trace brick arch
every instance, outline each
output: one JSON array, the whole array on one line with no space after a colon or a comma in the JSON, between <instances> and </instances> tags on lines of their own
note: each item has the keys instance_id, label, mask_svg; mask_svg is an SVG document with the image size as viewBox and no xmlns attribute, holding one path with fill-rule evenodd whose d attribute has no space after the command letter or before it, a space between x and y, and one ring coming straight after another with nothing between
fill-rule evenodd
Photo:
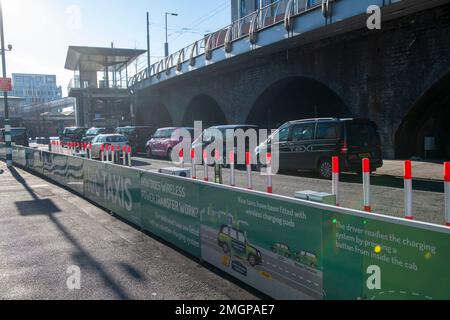
<instances>
[{"instance_id":1,"label":"brick arch","mask_svg":"<svg viewBox=\"0 0 450 320\"><path fill-rule=\"evenodd\" d=\"M247 123L258 125L263 128L273 129L278 127L287 121L307 118L324 117L351 117L353 114L339 96L326 85L318 81L308 77L298 76L288 76L275 81L266 87L256 98L247 116Z\"/></svg>"},{"instance_id":2,"label":"brick arch","mask_svg":"<svg viewBox=\"0 0 450 320\"><path fill-rule=\"evenodd\" d=\"M198 94L191 99L188 105L185 109L185 112L183 118L183 126L193 126L195 121L203 121L203 127L205 128L216 125L224 125L228 124L227 118L224 112L216 100L209 95L205 94Z\"/></svg>"},{"instance_id":3,"label":"brick arch","mask_svg":"<svg viewBox=\"0 0 450 320\"><path fill-rule=\"evenodd\" d=\"M171 114L165 104L160 101L158 101L151 104L148 108L144 108L140 107L137 111L136 118L136 124L143 126L151 126L160 128L165 127L169 127L174 125Z\"/></svg>"},{"instance_id":4,"label":"brick arch","mask_svg":"<svg viewBox=\"0 0 450 320\"><path fill-rule=\"evenodd\" d=\"M403 117L401 123L398 127L395 134L395 152L397 158L425 157L424 142L426 136L435 137L437 150L427 156L433 158L446 159L450 159L450 69L446 74L426 89L415 102Z\"/></svg>"}]
</instances>

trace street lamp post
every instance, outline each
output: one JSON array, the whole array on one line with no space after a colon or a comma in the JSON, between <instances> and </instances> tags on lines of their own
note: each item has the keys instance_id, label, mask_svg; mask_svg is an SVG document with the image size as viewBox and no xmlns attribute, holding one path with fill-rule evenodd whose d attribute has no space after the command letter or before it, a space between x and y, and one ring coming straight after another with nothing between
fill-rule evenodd
<instances>
[{"instance_id":1,"label":"street lamp post","mask_svg":"<svg viewBox=\"0 0 450 320\"><path fill-rule=\"evenodd\" d=\"M150 42L150 14L151 13L147 12L147 64L148 70L150 73L151 61Z\"/></svg>"},{"instance_id":2,"label":"street lamp post","mask_svg":"<svg viewBox=\"0 0 450 320\"><path fill-rule=\"evenodd\" d=\"M12 158L11 137L11 128L9 116L8 97L8 92L4 90L4 117L5 117L4 121L5 133L6 153L6 157L7 167L10 168L13 166ZM0 26L1 50L2 60L3 78L6 78L7 74L6 69L6 54L4 37L4 33L3 12L2 1L0 0ZM9 46L8 50L11 50L11 46Z\"/></svg>"},{"instance_id":3,"label":"street lamp post","mask_svg":"<svg viewBox=\"0 0 450 320\"><path fill-rule=\"evenodd\" d=\"M168 35L168 15L174 16L178 16L178 14L176 13L167 13L166 11L165 16L165 30L166 34L165 51L165 56L166 58L169 56L169 52Z\"/></svg>"}]
</instances>

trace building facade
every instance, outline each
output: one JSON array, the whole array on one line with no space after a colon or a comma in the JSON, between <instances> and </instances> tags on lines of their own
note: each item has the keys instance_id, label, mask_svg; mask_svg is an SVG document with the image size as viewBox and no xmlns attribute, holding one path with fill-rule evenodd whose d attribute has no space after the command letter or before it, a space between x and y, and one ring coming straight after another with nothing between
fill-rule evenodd
<instances>
[{"instance_id":1,"label":"building facade","mask_svg":"<svg viewBox=\"0 0 450 320\"><path fill-rule=\"evenodd\" d=\"M15 96L24 98L25 100L24 105L30 105L44 103L59 99L62 97L62 90L61 86L58 86L56 80L56 75L32 74L24 74L12 73L13 86L12 95Z\"/></svg>"},{"instance_id":2,"label":"building facade","mask_svg":"<svg viewBox=\"0 0 450 320\"><path fill-rule=\"evenodd\" d=\"M8 96L8 107L10 116L16 116L21 113L22 110L24 105L24 98L12 96ZM4 98L2 94L0 97L0 117L4 117L5 107Z\"/></svg>"}]
</instances>

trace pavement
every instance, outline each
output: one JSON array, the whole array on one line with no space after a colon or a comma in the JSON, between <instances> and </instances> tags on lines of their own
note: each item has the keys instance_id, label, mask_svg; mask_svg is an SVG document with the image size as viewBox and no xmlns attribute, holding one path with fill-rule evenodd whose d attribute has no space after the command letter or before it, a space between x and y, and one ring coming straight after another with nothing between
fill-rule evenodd
<instances>
[{"instance_id":1,"label":"pavement","mask_svg":"<svg viewBox=\"0 0 450 320\"><path fill-rule=\"evenodd\" d=\"M216 299L221 300L244 300L257 298L254 294L226 279L223 274L213 272L189 257L154 239L68 191L19 169L11 171L7 169L4 163L0 161L0 299L67 299L71 300L86 299L134 299L157 300L166 299L183 300L187 299L200 300ZM79 267L81 284L80 290L70 290L66 283L77 273Z\"/></svg>"}]
</instances>

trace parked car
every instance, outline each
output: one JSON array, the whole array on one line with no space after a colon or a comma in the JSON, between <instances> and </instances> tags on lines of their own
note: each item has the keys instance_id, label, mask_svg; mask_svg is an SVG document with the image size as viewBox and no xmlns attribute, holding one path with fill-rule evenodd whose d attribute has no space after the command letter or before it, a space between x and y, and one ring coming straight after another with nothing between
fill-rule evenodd
<instances>
[{"instance_id":1,"label":"parked car","mask_svg":"<svg viewBox=\"0 0 450 320\"><path fill-rule=\"evenodd\" d=\"M63 132L59 138L61 143L63 147L67 146L67 144L73 142L77 143L81 143L84 136L87 130L86 128L78 127L68 127L63 130Z\"/></svg>"},{"instance_id":2,"label":"parked car","mask_svg":"<svg viewBox=\"0 0 450 320\"><path fill-rule=\"evenodd\" d=\"M278 134L279 159L280 169L293 170L316 170L322 178L330 179L332 175L332 156L339 156L341 171L361 172L362 168L361 162L363 158L369 158L371 163L371 170L375 171L383 165L381 146L381 141L377 126L374 122L364 119L345 119L328 118L324 119L312 119L293 121L287 123L282 126L265 142L256 149L257 155L262 155L272 148L271 142Z\"/></svg>"},{"instance_id":3,"label":"parked car","mask_svg":"<svg viewBox=\"0 0 450 320\"><path fill-rule=\"evenodd\" d=\"M115 128L96 128L94 127L87 130L84 137L82 138L82 142L86 143L90 143L95 137L101 134L112 134L115 132Z\"/></svg>"},{"instance_id":4,"label":"parked car","mask_svg":"<svg viewBox=\"0 0 450 320\"><path fill-rule=\"evenodd\" d=\"M95 159L101 159L101 155L102 145L109 146L113 146L115 147L120 146L121 150L125 145L128 149L129 143L128 138L122 135L114 134L106 134L104 135L99 135L95 137L92 141L92 158Z\"/></svg>"},{"instance_id":5,"label":"parked car","mask_svg":"<svg viewBox=\"0 0 450 320\"><path fill-rule=\"evenodd\" d=\"M192 145L192 148L199 148L203 149L207 148L210 144L214 143L214 139L213 130L217 130L222 133L223 145L223 156L224 162L228 163L229 158L226 152L226 143L232 133L234 135L236 131L241 130L245 133L248 133L249 130L255 130L257 138L259 133L259 127L252 125L224 125L222 126L216 126L206 129L202 134L202 135L195 140ZM248 139L246 139L245 151L250 151L250 145ZM234 147L237 151L238 144L236 139L234 139ZM235 163L237 164L238 156L239 155L235 154ZM241 155L241 159L244 159L243 162L245 161L245 155ZM212 154L209 156L212 158L216 155ZM258 141L256 141L256 145L258 145ZM246 164L242 163L240 164Z\"/></svg>"},{"instance_id":6,"label":"parked car","mask_svg":"<svg viewBox=\"0 0 450 320\"><path fill-rule=\"evenodd\" d=\"M148 140L152 138L154 134L158 129L154 127L140 126L129 126L127 127L121 127L116 129L114 133L126 136L133 150L133 153L138 152L146 152L146 144Z\"/></svg>"},{"instance_id":7,"label":"parked car","mask_svg":"<svg viewBox=\"0 0 450 320\"><path fill-rule=\"evenodd\" d=\"M147 156L150 158L154 156L161 157L165 157L170 159L172 151L181 141L178 139L173 139L174 135L176 135L177 131L184 130L188 131L190 134L192 140L194 136L194 128L188 127L175 127L173 128L164 128L158 129L151 139L147 142L146 147Z\"/></svg>"},{"instance_id":8,"label":"parked car","mask_svg":"<svg viewBox=\"0 0 450 320\"><path fill-rule=\"evenodd\" d=\"M27 133L27 129L25 128L11 128L11 142L16 144L17 145L28 147L29 143ZM0 129L0 142L4 143L5 141L5 129Z\"/></svg>"}]
</instances>

